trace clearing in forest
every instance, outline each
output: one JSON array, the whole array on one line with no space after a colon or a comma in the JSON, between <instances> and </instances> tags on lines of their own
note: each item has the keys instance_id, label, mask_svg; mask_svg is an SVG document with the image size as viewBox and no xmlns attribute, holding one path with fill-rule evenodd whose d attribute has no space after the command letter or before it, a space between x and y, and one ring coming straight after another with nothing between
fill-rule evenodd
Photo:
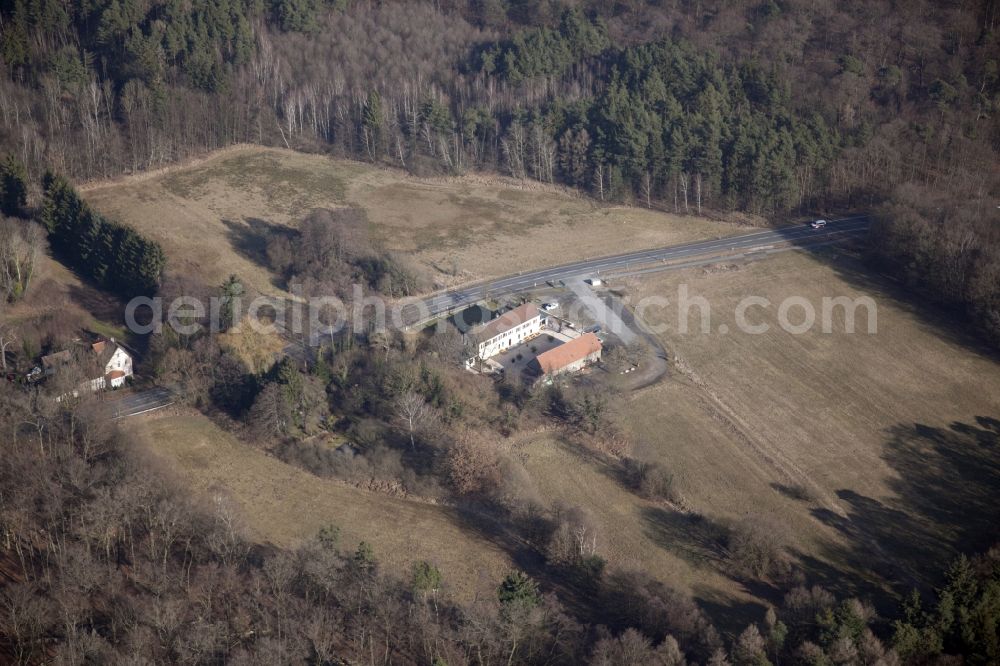
<instances>
[{"instance_id":1,"label":"clearing in forest","mask_svg":"<svg viewBox=\"0 0 1000 666\"><path fill-rule=\"evenodd\" d=\"M294 227L313 209L352 206L364 209L374 236L388 249L408 257L407 263L432 287L509 274L586 258L738 233L738 225L629 207L604 206L571 190L494 176L472 175L442 178L417 178L399 170L281 149L242 146L223 150L192 164L83 187L85 198L101 212L129 224L159 241L166 250L170 269L216 285L233 272L262 293L281 294L266 264L265 240L269 229Z\"/></svg>"}]
</instances>

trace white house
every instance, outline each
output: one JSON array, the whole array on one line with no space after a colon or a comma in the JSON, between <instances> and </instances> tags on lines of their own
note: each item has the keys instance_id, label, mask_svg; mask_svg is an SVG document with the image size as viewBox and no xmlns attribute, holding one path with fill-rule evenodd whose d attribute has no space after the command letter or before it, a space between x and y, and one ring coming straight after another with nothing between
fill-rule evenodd
<instances>
[{"instance_id":1,"label":"white house","mask_svg":"<svg viewBox=\"0 0 1000 666\"><path fill-rule=\"evenodd\" d=\"M80 385L96 392L108 388L117 388L124 385L127 378L133 375L133 361L131 355L113 340L100 340L90 345L83 358L78 358L76 362L81 367L89 367L102 374L94 378L85 381ZM47 376L54 375L66 366L74 364L74 354L68 349L42 357L42 365ZM73 394L77 393L74 389Z\"/></svg>"},{"instance_id":2,"label":"white house","mask_svg":"<svg viewBox=\"0 0 1000 666\"><path fill-rule=\"evenodd\" d=\"M91 389L95 391L107 388L117 388L124 385L127 377L133 376L132 356L113 340L107 341L100 341L91 345L92 349L98 356L99 362L103 364L104 374L100 377L90 380Z\"/></svg>"},{"instance_id":3,"label":"white house","mask_svg":"<svg viewBox=\"0 0 1000 666\"><path fill-rule=\"evenodd\" d=\"M478 358L485 360L538 335L541 330L542 323L541 316L538 309L534 304L526 303L470 331L467 335L477 344Z\"/></svg>"}]
</instances>

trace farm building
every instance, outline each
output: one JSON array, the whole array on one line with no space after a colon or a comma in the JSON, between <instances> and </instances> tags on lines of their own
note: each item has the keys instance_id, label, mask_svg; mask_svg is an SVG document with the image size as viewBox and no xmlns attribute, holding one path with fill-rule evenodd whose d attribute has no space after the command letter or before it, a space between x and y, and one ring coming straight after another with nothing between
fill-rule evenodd
<instances>
[{"instance_id":1,"label":"farm building","mask_svg":"<svg viewBox=\"0 0 1000 666\"><path fill-rule=\"evenodd\" d=\"M538 355L536 359L542 377L552 377L560 374L578 371L587 365L597 361L601 358L602 346L601 342L594 333L586 333L574 339Z\"/></svg>"},{"instance_id":2,"label":"farm building","mask_svg":"<svg viewBox=\"0 0 1000 666\"><path fill-rule=\"evenodd\" d=\"M467 335L477 344L478 358L485 360L509 348L517 345L539 334L542 323L541 316L538 309L534 304L526 303L482 325L471 330ZM471 358L470 364L476 360Z\"/></svg>"}]
</instances>

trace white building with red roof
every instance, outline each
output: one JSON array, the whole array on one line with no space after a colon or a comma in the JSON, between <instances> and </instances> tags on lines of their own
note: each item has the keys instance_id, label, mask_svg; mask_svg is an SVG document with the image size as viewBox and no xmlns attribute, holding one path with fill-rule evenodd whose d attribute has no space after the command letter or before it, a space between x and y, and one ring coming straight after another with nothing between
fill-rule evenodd
<instances>
[{"instance_id":1,"label":"white building with red roof","mask_svg":"<svg viewBox=\"0 0 1000 666\"><path fill-rule=\"evenodd\" d=\"M476 345L479 359L486 360L510 348L537 336L541 332L542 320L538 309L533 303L525 303L480 326L473 329L467 334Z\"/></svg>"}]
</instances>

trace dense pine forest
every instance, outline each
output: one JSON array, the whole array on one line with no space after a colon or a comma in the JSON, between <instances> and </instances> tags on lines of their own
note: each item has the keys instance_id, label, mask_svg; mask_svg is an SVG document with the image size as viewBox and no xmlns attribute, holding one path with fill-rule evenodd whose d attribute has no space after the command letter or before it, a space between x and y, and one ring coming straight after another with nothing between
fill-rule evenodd
<instances>
[{"instance_id":1,"label":"dense pine forest","mask_svg":"<svg viewBox=\"0 0 1000 666\"><path fill-rule=\"evenodd\" d=\"M763 220L864 210L875 217L868 260L949 315L972 322L991 344L1000 343L1000 24L997 0L817 0L490 0L410 2L383 0L0 0L0 206L4 246L19 250L0 256L3 296L14 302L26 291L43 232L55 256L97 286L125 297L157 291L166 259L159 245L89 208L70 183L150 170L240 142L278 146L372 162L429 177L484 171L578 188L597 200L696 215L744 212ZM940 571L941 586L880 614L866 600L793 580L759 535L734 529L718 539L748 586L785 575L771 611L725 635L697 602L641 573L604 570L606 562L573 540L586 520L502 504L498 459L474 433L526 416L591 437L606 405L590 394L517 392L482 399L484 416L456 370L401 361L385 346L331 350L307 370L287 363L253 374L211 337L153 342L150 365L177 387L184 401L260 438L281 442L271 453L317 475L345 479L358 472L324 449L300 445L336 409L354 423L393 423L407 395L446 416L434 470L405 471L437 498L487 503L542 565L513 572L470 605L451 600L433 563L420 562L408 576L384 570L369 544L343 543L333 525L293 552L252 545L229 506L201 506L151 460L140 459L90 399L60 403L0 382L0 429L8 446L0 460L0 661L43 662L546 664L988 664L1000 661L1000 556L994 549ZM408 277L376 249L364 247L336 269L390 293L409 289ZM267 258L280 275L330 274L332 266L311 263L308 220L298 236L275 238ZM670 500L670 476L662 469L625 458L620 473L637 492ZM439 339L431 357L461 359L461 341ZM382 466L403 469L405 448L378 450Z\"/></svg>"}]
</instances>

